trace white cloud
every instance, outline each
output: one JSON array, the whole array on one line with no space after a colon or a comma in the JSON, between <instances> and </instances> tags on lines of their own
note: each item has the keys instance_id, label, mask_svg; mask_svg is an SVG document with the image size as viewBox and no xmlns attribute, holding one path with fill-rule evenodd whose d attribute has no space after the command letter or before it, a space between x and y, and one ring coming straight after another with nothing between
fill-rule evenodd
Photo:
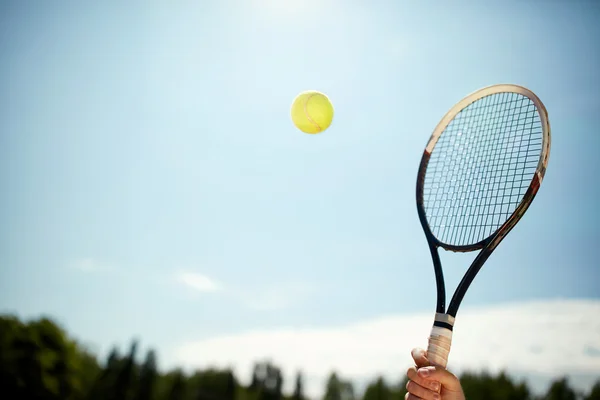
<instances>
[{"instance_id":1,"label":"white cloud","mask_svg":"<svg viewBox=\"0 0 600 400\"><path fill-rule=\"evenodd\" d=\"M286 386L291 387L294 373L298 368L307 373L307 392L313 396L322 393L324 380L333 369L345 377L361 383L371 379L377 374L382 374L392 382L397 382L411 363L410 348L417 346L425 347L434 314L420 314L392 316L364 321L341 327L315 328L283 327L279 329L254 331L192 342L181 345L175 355L176 362L190 368L210 365L221 366L234 366L239 377L243 380L249 376L253 362L265 358L271 358L286 373ZM600 377L600 319L600 300L550 300L533 302L508 304L493 307L465 308L458 314L448 368L456 372L467 369L497 371L504 369L521 373L533 372L549 378L565 374L581 374Z\"/></svg>"},{"instance_id":2,"label":"white cloud","mask_svg":"<svg viewBox=\"0 0 600 400\"><path fill-rule=\"evenodd\" d=\"M176 278L178 282L196 291L201 292L216 292L221 290L221 286L210 278L204 275L198 273L190 272L182 272L177 274Z\"/></svg>"}]
</instances>

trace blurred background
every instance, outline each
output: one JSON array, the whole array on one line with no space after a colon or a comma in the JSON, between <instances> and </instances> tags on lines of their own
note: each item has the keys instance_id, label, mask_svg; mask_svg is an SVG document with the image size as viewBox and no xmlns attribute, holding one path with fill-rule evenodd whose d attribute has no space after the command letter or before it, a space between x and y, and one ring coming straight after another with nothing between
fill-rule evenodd
<instances>
[{"instance_id":1,"label":"blurred background","mask_svg":"<svg viewBox=\"0 0 600 400\"><path fill-rule=\"evenodd\" d=\"M0 378L4 399L379 399L404 399L405 370L412 364L410 349L426 346L435 308L435 283L430 256L415 207L415 183L420 157L431 132L448 109L470 92L495 83L516 83L535 91L548 108L553 137L549 168L539 194L526 215L488 261L467 294L458 315L448 369L461 376L468 399L600 399L600 275L596 253L599 231L598 147L600 2L595 1L411 2L407 1L265 0L86 2L0 1ZM293 127L288 111L297 93L311 88L328 94L336 110L332 126L320 135L305 135ZM450 294L474 255L442 254Z\"/></svg>"}]
</instances>

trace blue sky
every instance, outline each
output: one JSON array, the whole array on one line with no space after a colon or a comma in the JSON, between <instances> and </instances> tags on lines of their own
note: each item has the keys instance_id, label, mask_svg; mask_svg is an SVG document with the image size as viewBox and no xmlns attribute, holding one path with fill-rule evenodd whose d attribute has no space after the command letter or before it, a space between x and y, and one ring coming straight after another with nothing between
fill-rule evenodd
<instances>
[{"instance_id":1,"label":"blue sky","mask_svg":"<svg viewBox=\"0 0 600 400\"><path fill-rule=\"evenodd\" d=\"M536 91L549 111L553 137L549 168L541 190L527 214L487 263L465 298L464 309L560 298L600 301L598 261L595 248L599 237L597 135L600 50L593 38L600 38L600 6L591 2L465 2L445 6L440 2L223 0L219 1L160 3L1 2L0 16L0 310L30 318L45 313L61 321L70 332L102 349L138 336L166 358L182 343L281 327L332 328L390 315L432 314L435 306L433 269L415 208L415 180L421 153L433 128L452 105L477 88L496 83L517 83ZM319 135L306 135L293 128L288 111L294 96L308 88L325 92L335 105L335 119L330 129ZM443 255L451 292L472 255Z\"/></svg>"}]
</instances>

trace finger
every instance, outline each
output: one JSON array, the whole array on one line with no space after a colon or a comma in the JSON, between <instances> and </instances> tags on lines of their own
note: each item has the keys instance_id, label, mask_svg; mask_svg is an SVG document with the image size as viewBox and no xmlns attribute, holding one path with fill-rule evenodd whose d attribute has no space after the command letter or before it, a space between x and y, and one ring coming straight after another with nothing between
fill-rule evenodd
<instances>
[{"instance_id":1,"label":"finger","mask_svg":"<svg viewBox=\"0 0 600 400\"><path fill-rule=\"evenodd\" d=\"M428 379L419 375L416 367L410 367L407 372L407 376L409 380L414 382L422 387L430 390L435 392L439 392L440 388L440 383L436 380L432 379Z\"/></svg>"},{"instance_id":2,"label":"finger","mask_svg":"<svg viewBox=\"0 0 600 400\"><path fill-rule=\"evenodd\" d=\"M417 371L417 375L422 378L428 380L433 381L437 381L441 383L445 390L454 391L460 391L461 389L460 383L456 377L451 373L444 368L432 366L420 368Z\"/></svg>"},{"instance_id":3,"label":"finger","mask_svg":"<svg viewBox=\"0 0 600 400\"><path fill-rule=\"evenodd\" d=\"M430 361L427 359L425 350L420 348L414 348L411 352L412 357L415 362L418 368L425 367L431 365Z\"/></svg>"},{"instance_id":4,"label":"finger","mask_svg":"<svg viewBox=\"0 0 600 400\"><path fill-rule=\"evenodd\" d=\"M406 393L405 397L405 400L424 400L414 395L410 393Z\"/></svg>"},{"instance_id":5,"label":"finger","mask_svg":"<svg viewBox=\"0 0 600 400\"><path fill-rule=\"evenodd\" d=\"M421 399L426 400L439 400L440 396L437 392L430 390L418 384L414 381L409 381L406 386L406 390L411 394Z\"/></svg>"}]
</instances>

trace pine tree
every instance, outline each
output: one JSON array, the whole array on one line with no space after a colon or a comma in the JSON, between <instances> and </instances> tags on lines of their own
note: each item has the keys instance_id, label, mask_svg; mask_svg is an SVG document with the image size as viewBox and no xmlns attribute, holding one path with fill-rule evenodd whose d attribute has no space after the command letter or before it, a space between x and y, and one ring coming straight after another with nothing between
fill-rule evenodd
<instances>
[{"instance_id":1,"label":"pine tree","mask_svg":"<svg viewBox=\"0 0 600 400\"><path fill-rule=\"evenodd\" d=\"M137 349L137 343L135 340L131 345L129 354L122 364L116 376L114 387L113 396L113 400L129 400L135 389L136 377L136 368L135 357Z\"/></svg>"},{"instance_id":2,"label":"pine tree","mask_svg":"<svg viewBox=\"0 0 600 400\"><path fill-rule=\"evenodd\" d=\"M302 374L299 370L296 375L296 380L294 392L292 398L292 400L304 400L303 387L303 379Z\"/></svg>"},{"instance_id":3,"label":"pine tree","mask_svg":"<svg viewBox=\"0 0 600 400\"><path fill-rule=\"evenodd\" d=\"M168 400L186 400L186 384L185 377L182 371L179 370L174 373L174 379L169 391Z\"/></svg>"},{"instance_id":4,"label":"pine tree","mask_svg":"<svg viewBox=\"0 0 600 400\"><path fill-rule=\"evenodd\" d=\"M585 400L600 400L600 380L598 380L594 385L591 390L589 394L585 397Z\"/></svg>"},{"instance_id":5,"label":"pine tree","mask_svg":"<svg viewBox=\"0 0 600 400\"><path fill-rule=\"evenodd\" d=\"M156 361L156 356L154 350L148 351L144 364L141 367L139 379L139 383L135 397L135 400L152 400L152 395L154 391L156 384L157 374L158 376Z\"/></svg>"},{"instance_id":6,"label":"pine tree","mask_svg":"<svg viewBox=\"0 0 600 400\"><path fill-rule=\"evenodd\" d=\"M569 386L567 378L563 378L553 382L550 387L546 395L543 399L546 400L577 400L577 396L573 389Z\"/></svg>"}]
</instances>

